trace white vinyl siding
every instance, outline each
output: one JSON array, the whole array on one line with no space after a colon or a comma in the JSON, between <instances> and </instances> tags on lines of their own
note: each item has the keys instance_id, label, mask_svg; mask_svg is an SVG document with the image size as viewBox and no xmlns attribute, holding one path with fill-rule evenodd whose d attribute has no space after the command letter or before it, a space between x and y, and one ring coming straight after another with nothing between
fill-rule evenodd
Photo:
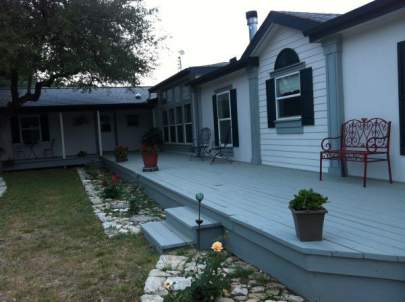
<instances>
[{"instance_id":1,"label":"white vinyl siding","mask_svg":"<svg viewBox=\"0 0 405 302\"><path fill-rule=\"evenodd\" d=\"M327 111L325 58L323 52L322 46L317 43L309 43L308 37L304 37L300 31L280 26L276 26L273 30L264 48L259 55L260 60L259 71L259 109L262 164L292 168L317 171L319 168L319 159L320 143L323 138L328 136ZM312 67L313 71L313 81L315 126L304 126L304 134L278 134L276 128L268 128L267 113L266 80L270 79L270 72L274 71L274 65L277 55L285 48L292 48L299 56L300 62L304 62L306 68ZM329 163L326 163L325 170L327 169Z\"/></svg>"}]
</instances>

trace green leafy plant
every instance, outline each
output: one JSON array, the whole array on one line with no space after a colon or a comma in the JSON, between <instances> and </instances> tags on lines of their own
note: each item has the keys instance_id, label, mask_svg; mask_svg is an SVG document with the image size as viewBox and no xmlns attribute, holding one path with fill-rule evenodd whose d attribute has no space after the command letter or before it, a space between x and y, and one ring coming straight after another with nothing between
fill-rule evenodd
<instances>
[{"instance_id":1,"label":"green leafy plant","mask_svg":"<svg viewBox=\"0 0 405 302\"><path fill-rule=\"evenodd\" d=\"M116 199L120 199L124 194L124 188L118 176L114 175L112 175L111 180L107 182L103 190L103 197L105 198Z\"/></svg>"},{"instance_id":2,"label":"green leafy plant","mask_svg":"<svg viewBox=\"0 0 405 302\"><path fill-rule=\"evenodd\" d=\"M128 157L128 148L127 146L119 145L114 150L117 161L126 161Z\"/></svg>"},{"instance_id":3,"label":"green leafy plant","mask_svg":"<svg viewBox=\"0 0 405 302\"><path fill-rule=\"evenodd\" d=\"M234 271L231 274L230 272L230 277L231 279L235 278L239 278L242 282L247 283L251 274L255 272L255 270L251 268L236 267Z\"/></svg>"},{"instance_id":4,"label":"green leafy plant","mask_svg":"<svg viewBox=\"0 0 405 302\"><path fill-rule=\"evenodd\" d=\"M129 216L133 216L138 214L142 207L138 199L138 198L134 197L134 196L129 199L129 205L128 214Z\"/></svg>"},{"instance_id":5,"label":"green leafy plant","mask_svg":"<svg viewBox=\"0 0 405 302\"><path fill-rule=\"evenodd\" d=\"M196 262L196 266L203 264L205 267L201 274L197 274L197 276L192 282L191 287L179 292L175 293L170 292L164 299L165 302L188 302L193 301L210 302L214 301L223 294L224 290L229 290L230 286L230 279L223 271L224 262L227 257L227 253L222 250L222 243L221 245L221 249L211 251L206 255L199 258Z\"/></svg>"},{"instance_id":6,"label":"green leafy plant","mask_svg":"<svg viewBox=\"0 0 405 302\"><path fill-rule=\"evenodd\" d=\"M305 210L318 210L323 209L323 205L328 202L328 198L323 196L319 193L315 192L311 189L308 190L304 189L298 192L298 194L294 195L294 199L290 201L289 206L293 209L298 211Z\"/></svg>"},{"instance_id":7,"label":"green leafy plant","mask_svg":"<svg viewBox=\"0 0 405 302\"><path fill-rule=\"evenodd\" d=\"M157 151L157 147L162 144L162 140L161 133L160 129L156 128L152 128L143 135L142 140L142 152L148 152Z\"/></svg>"}]
</instances>

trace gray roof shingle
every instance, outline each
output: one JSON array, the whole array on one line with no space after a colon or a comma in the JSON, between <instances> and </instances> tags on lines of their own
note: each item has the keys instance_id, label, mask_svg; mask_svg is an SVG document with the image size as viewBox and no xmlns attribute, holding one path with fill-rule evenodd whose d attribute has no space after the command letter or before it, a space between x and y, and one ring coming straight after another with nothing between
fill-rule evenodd
<instances>
[{"instance_id":1,"label":"gray roof shingle","mask_svg":"<svg viewBox=\"0 0 405 302\"><path fill-rule=\"evenodd\" d=\"M340 14L322 13L303 12L283 11L278 11L281 13L286 14L305 19L308 19L317 22L325 22L332 19L337 17L341 15Z\"/></svg>"},{"instance_id":2,"label":"gray roof shingle","mask_svg":"<svg viewBox=\"0 0 405 302\"><path fill-rule=\"evenodd\" d=\"M139 104L146 103L150 97L149 87L110 87L106 88L95 88L90 91L85 91L75 88L43 88L40 99L36 102L28 102L23 105L23 107L37 107L60 106L75 106L98 105L120 105ZM11 100L11 97L9 89L0 89L0 107L6 107Z\"/></svg>"}]
</instances>

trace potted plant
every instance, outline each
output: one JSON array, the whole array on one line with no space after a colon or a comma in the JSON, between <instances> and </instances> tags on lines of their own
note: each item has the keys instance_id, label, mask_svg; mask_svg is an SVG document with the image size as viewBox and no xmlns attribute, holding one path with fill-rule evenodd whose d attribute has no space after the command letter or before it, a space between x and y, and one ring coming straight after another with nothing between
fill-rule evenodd
<instances>
[{"instance_id":1,"label":"potted plant","mask_svg":"<svg viewBox=\"0 0 405 302\"><path fill-rule=\"evenodd\" d=\"M327 201L328 199L320 194L315 192L311 189L309 190L302 190L298 192L290 202L289 207L293 215L296 233L297 237L302 241L321 241L323 231L324 217L327 211L323 206Z\"/></svg>"},{"instance_id":2,"label":"potted plant","mask_svg":"<svg viewBox=\"0 0 405 302\"><path fill-rule=\"evenodd\" d=\"M128 148L127 146L119 145L115 147L115 157L117 162L124 162L128 160Z\"/></svg>"},{"instance_id":3,"label":"potted plant","mask_svg":"<svg viewBox=\"0 0 405 302\"><path fill-rule=\"evenodd\" d=\"M143 172L152 172L158 170L158 146L162 143L160 130L156 128L153 128L143 135L142 142L142 147L141 151L143 159L144 165Z\"/></svg>"}]
</instances>

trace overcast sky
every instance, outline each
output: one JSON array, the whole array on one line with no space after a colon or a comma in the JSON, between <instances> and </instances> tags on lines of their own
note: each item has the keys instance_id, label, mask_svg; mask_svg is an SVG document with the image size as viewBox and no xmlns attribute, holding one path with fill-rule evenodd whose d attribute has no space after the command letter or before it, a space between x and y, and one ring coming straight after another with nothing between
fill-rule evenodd
<instances>
[{"instance_id":1,"label":"overcast sky","mask_svg":"<svg viewBox=\"0 0 405 302\"><path fill-rule=\"evenodd\" d=\"M239 57L249 42L248 31L244 12L251 10L258 10L259 26L271 10L334 13L343 13L370 2L370 0L144 0L149 7L156 7L159 11L158 15L160 20L157 25L157 29L160 35L169 36L164 43L164 48L159 51L159 65L153 73L142 81L142 85L153 85L170 76L178 71L178 52L182 49L185 53L182 60L184 68L191 66L203 65L227 61L233 57Z\"/></svg>"}]
</instances>

